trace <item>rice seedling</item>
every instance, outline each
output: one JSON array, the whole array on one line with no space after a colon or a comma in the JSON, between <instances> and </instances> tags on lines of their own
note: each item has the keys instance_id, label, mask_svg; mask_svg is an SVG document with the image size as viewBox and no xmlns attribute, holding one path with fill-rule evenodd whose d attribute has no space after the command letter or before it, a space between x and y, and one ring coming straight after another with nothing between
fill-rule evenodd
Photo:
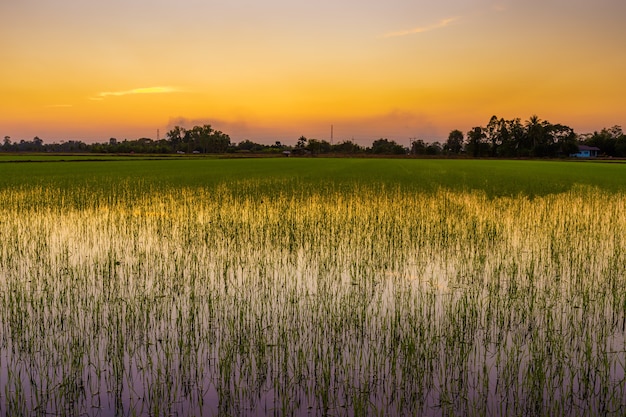
<instances>
[{"instance_id":1,"label":"rice seedling","mask_svg":"<svg viewBox=\"0 0 626 417\"><path fill-rule=\"evenodd\" d=\"M318 182L306 178L225 178L204 184L158 186L143 179L71 187L30 184L0 190L0 413L10 415L409 415L623 415L626 411L626 266L626 193L583 185L541 195L499 193L447 187L418 188L388 181L368 183L356 179Z\"/></svg>"}]
</instances>

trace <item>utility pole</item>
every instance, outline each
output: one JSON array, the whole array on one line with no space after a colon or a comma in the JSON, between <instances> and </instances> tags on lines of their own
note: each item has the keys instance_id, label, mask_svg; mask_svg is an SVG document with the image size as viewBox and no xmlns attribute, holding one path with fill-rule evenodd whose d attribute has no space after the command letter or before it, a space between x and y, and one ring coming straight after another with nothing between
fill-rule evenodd
<instances>
[{"instance_id":1,"label":"utility pole","mask_svg":"<svg viewBox=\"0 0 626 417\"><path fill-rule=\"evenodd\" d=\"M330 140L332 146L333 144L333 133L334 127L331 123L331 131Z\"/></svg>"}]
</instances>

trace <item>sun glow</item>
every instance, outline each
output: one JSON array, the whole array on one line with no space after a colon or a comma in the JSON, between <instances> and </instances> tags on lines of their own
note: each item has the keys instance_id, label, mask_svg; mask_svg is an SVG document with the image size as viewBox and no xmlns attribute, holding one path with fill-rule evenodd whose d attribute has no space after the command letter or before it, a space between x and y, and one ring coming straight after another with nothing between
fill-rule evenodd
<instances>
[{"instance_id":1,"label":"sun glow","mask_svg":"<svg viewBox=\"0 0 626 417\"><path fill-rule=\"evenodd\" d=\"M579 133L626 122L621 100L626 94L626 86L622 81L626 66L621 39L626 38L625 27L614 19L626 13L626 3L608 2L605 9L579 3L564 10L551 3L537 17L528 3L468 4L459 0L429 6L402 0L391 6L347 2L287 6L274 0L242 10L229 3L184 2L175 6L161 5L147 11L137 4L77 5L67 0L50 3L33 0L41 7L31 9L20 3L2 2L0 10L7 23L0 28L3 64L0 68L0 133L19 138L49 132L57 139L72 134L88 141L99 140L115 134L130 138L163 129L175 118L246 123L248 139L268 139L265 127L280 124L281 139L295 141L299 135L316 135L318 124L336 120L381 119L390 114L419 115L419 124L411 116L393 126L377 125L373 130L392 139L419 136L442 140L453 129L465 130L484 123L493 113L525 118L534 113L548 120L573 126ZM207 25L205 16L220 16L219 23ZM234 141L244 139L236 132L232 132Z\"/></svg>"}]
</instances>

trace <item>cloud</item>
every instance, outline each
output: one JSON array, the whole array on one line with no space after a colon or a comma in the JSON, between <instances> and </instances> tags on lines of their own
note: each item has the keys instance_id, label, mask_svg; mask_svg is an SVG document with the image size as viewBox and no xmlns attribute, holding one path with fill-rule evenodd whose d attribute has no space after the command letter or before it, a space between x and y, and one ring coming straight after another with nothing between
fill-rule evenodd
<instances>
[{"instance_id":1,"label":"cloud","mask_svg":"<svg viewBox=\"0 0 626 417\"><path fill-rule=\"evenodd\" d=\"M129 90L121 91L100 92L96 96L91 98L93 100L102 100L107 97L116 97L129 95L150 94L157 94L174 93L179 92L182 90L173 87L165 86L159 86L155 87L138 88Z\"/></svg>"},{"instance_id":2,"label":"cloud","mask_svg":"<svg viewBox=\"0 0 626 417\"><path fill-rule=\"evenodd\" d=\"M400 109L393 109L388 112L365 116L342 119L335 124L336 137L346 139L353 138L358 142L364 144L368 144L372 141L379 138L386 138L403 143L412 137L418 137L427 141L437 138L441 132L430 114L422 112L417 112Z\"/></svg>"},{"instance_id":3,"label":"cloud","mask_svg":"<svg viewBox=\"0 0 626 417\"><path fill-rule=\"evenodd\" d=\"M348 139L365 146L370 146L373 141L380 138L386 138L408 146L410 138L418 137L428 142L435 140L443 141L446 133L433 118L430 114L398 109L390 109L389 111L367 116L341 117L323 120L317 119L307 119L291 121L279 120L268 121L242 118L235 120L229 120L217 118L201 118L171 117L166 125L168 130L176 126L188 128L198 125L210 124L214 129L219 130L229 135L232 142L236 143L248 139L258 143L272 144L276 141L280 141L285 144L295 144L298 138L303 135L307 137L330 141L330 125L334 126L334 142L338 143Z\"/></svg>"},{"instance_id":4,"label":"cloud","mask_svg":"<svg viewBox=\"0 0 626 417\"><path fill-rule=\"evenodd\" d=\"M408 30L393 32L388 33L383 36L385 38L406 36L416 34L423 33L434 30L446 27L453 23L453 22L458 21L461 17L451 17L449 18L443 19L435 24L427 26L413 28Z\"/></svg>"}]
</instances>

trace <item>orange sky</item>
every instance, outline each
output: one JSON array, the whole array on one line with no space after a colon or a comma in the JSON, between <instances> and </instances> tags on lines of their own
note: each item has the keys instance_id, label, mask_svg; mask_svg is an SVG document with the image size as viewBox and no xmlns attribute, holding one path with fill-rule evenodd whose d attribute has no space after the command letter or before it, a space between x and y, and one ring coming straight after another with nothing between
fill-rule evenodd
<instances>
[{"instance_id":1,"label":"orange sky","mask_svg":"<svg viewBox=\"0 0 626 417\"><path fill-rule=\"evenodd\" d=\"M582 133L625 123L626 71L626 3L622 0L450 0L428 1L402 0L371 1L341 0L296 1L208 0L110 0L104 3L78 0L22 0L0 3L0 57L0 136L30 140L36 135L48 142L75 139L89 142L123 138L156 137L158 128L162 137L174 124L192 125L208 123L230 135L232 140L294 143L300 135L330 140L330 124L334 125L334 141L352 139L365 145L383 136L408 145L409 138L444 141L451 130L486 124L491 116L526 119L531 115L570 126Z\"/></svg>"}]
</instances>

